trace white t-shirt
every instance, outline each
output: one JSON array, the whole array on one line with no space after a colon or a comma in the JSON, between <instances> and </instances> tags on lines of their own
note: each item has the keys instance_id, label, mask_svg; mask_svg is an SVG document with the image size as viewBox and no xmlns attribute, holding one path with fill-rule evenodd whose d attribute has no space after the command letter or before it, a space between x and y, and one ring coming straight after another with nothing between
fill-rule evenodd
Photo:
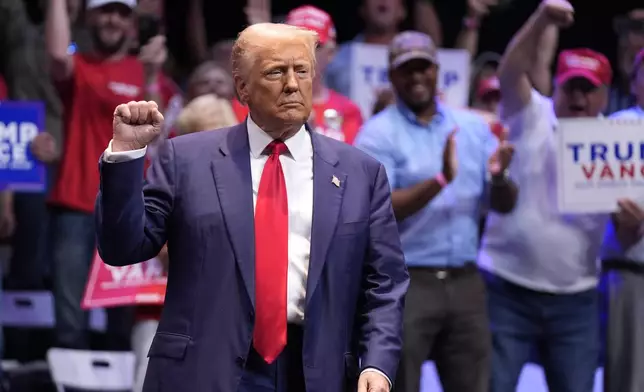
<instances>
[{"instance_id":1,"label":"white t-shirt","mask_svg":"<svg viewBox=\"0 0 644 392\"><path fill-rule=\"evenodd\" d=\"M555 293L573 293L591 289L597 285L600 247L608 215L568 215L560 214L557 207L555 130L558 124L552 105L552 101L533 90L530 102L522 111L509 118L505 123L509 128L508 141L515 146L515 154L509 169L510 176L519 187L519 196L514 212L505 215L490 213L477 262L481 267L513 283L534 290Z\"/></svg>"}]
</instances>

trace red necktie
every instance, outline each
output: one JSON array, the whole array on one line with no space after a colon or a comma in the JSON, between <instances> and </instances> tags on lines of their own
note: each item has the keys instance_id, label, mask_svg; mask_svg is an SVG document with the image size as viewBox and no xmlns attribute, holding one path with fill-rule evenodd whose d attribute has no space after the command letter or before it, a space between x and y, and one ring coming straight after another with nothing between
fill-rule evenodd
<instances>
[{"instance_id":1,"label":"red necktie","mask_svg":"<svg viewBox=\"0 0 644 392\"><path fill-rule=\"evenodd\" d=\"M256 313L253 340L255 349L264 359L268 363L272 363L279 355L286 345L287 325L287 284L288 262L288 207L286 187L279 156L288 150L283 141L275 140L266 148L270 155L264 167L260 181L255 211L255 249L256 253L255 268L255 285Z\"/></svg>"}]
</instances>

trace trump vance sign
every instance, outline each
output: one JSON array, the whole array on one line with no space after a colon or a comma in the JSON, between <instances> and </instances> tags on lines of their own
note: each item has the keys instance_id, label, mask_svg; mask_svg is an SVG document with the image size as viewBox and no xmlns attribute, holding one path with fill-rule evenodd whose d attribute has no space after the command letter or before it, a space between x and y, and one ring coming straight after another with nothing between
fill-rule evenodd
<instances>
[{"instance_id":1,"label":"trump vance sign","mask_svg":"<svg viewBox=\"0 0 644 392\"><path fill-rule=\"evenodd\" d=\"M617 210L617 199L624 198L640 199L644 194L644 121L625 119L562 119L555 133L558 154L557 181L559 210L564 213L608 213Z\"/></svg>"}]
</instances>

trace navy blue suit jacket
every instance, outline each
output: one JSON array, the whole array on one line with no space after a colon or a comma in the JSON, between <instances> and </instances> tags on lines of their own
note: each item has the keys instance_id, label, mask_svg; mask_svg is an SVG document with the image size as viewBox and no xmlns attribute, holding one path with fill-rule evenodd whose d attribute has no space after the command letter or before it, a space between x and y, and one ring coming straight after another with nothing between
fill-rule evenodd
<instances>
[{"instance_id":1,"label":"navy blue suit jacket","mask_svg":"<svg viewBox=\"0 0 644 392\"><path fill-rule=\"evenodd\" d=\"M144 159L118 163L100 163L101 184L95 208L98 248L101 256L107 264L119 266L141 262L156 256L167 240L171 260L165 305L159 327L149 352L150 359L144 391L235 392L251 345L254 322L255 285L254 220L248 136L244 123L230 128L186 135L167 141L149 171L145 186L143 182ZM304 375L308 392L336 392L354 388L360 370L369 367L379 369L394 381L401 348L404 298L409 282L391 204L390 190L383 165L355 148L312 132L314 194L310 264L307 283L303 351ZM331 181L334 176L341 180L338 187Z\"/></svg>"}]
</instances>

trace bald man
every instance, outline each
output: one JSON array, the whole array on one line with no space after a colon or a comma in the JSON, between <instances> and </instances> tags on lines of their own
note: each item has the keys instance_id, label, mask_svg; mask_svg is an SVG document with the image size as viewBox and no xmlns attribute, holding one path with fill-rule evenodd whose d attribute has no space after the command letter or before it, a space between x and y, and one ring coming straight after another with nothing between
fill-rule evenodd
<instances>
[{"instance_id":1,"label":"bald man","mask_svg":"<svg viewBox=\"0 0 644 392\"><path fill-rule=\"evenodd\" d=\"M141 185L146 147L157 135L164 119L153 102L132 102L116 107L113 138L100 161L101 185L96 204L97 236L101 257L110 265L121 266L140 262L155 256L167 241L170 261L167 292L162 318L151 348L144 392L179 391L202 392L389 392L399 362L404 297L409 281L402 254L385 170L380 163L349 145L310 131L305 126L311 110L317 34L290 25L254 24L242 32L235 43L232 58L236 92L241 102L251 109L246 121L233 127L184 135L167 141L147 175L147 184Z\"/></svg>"}]
</instances>

